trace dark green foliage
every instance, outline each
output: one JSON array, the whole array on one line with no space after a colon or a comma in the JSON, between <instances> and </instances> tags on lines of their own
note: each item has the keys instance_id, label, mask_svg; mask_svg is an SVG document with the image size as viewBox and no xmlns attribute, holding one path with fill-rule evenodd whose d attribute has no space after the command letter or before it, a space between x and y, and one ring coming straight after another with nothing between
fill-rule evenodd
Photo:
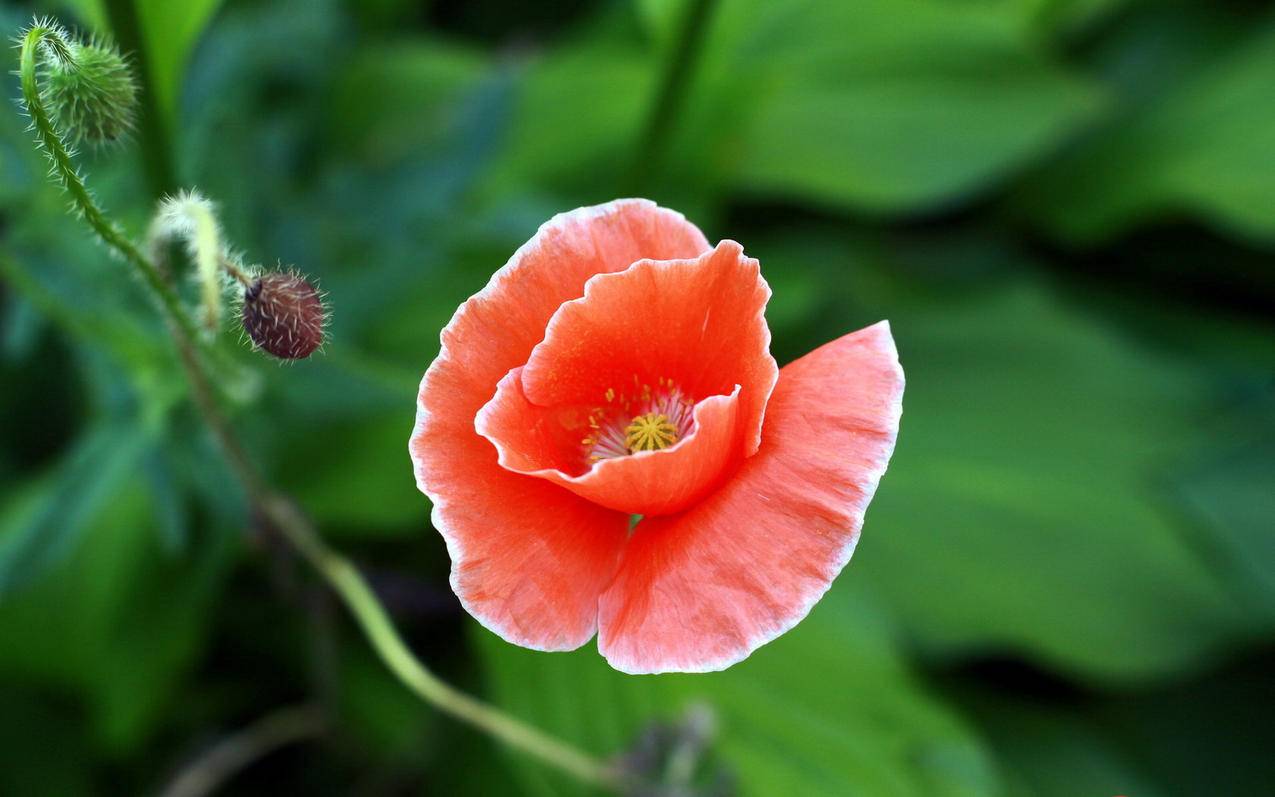
<instances>
[{"instance_id":1,"label":"dark green foliage","mask_svg":"<svg viewBox=\"0 0 1275 797\"><path fill-rule=\"evenodd\" d=\"M226 238L257 258L296 264L329 294L334 318L323 353L283 369L236 349L255 376L229 386L234 418L255 458L366 571L416 651L446 678L601 756L620 752L706 706L718 728L697 780L750 795L1252 795L1270 792L1275 657L1275 18L1258 2L1145 3L1134 0L719 0L686 100L658 154L637 149L684 6L677 0L560 4L305 0L134 0L154 95L182 181L217 199ZM509 647L462 613L447 585L448 563L405 453L418 381L452 312L552 213L622 194L637 163L646 193L758 257L775 294L768 314L781 364L842 333L889 317L909 379L900 439L852 563L807 621L728 672L695 676L622 677L590 649L556 656ZM178 363L146 297L73 219L15 111L0 116L0 794L154 793L210 744L276 709L314 700L332 712L334 731L258 761L229 785L229 794L570 794L576 786L423 707L384 671L338 606L254 523L188 403ZM152 210L136 145L91 152L82 163L104 205L137 234ZM63 2L69 21L106 36L104 5ZM0 19L16 32L34 9L4 7Z\"/></svg>"}]
</instances>

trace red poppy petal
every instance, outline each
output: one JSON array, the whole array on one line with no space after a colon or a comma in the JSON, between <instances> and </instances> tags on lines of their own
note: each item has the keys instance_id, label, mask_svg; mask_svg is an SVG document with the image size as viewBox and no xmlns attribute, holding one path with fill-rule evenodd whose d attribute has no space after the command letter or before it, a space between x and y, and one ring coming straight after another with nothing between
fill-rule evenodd
<instances>
[{"instance_id":1,"label":"red poppy petal","mask_svg":"<svg viewBox=\"0 0 1275 797\"><path fill-rule=\"evenodd\" d=\"M528 400L544 407L605 405L613 394L618 397L634 389L651 389L670 377L684 395L695 401L732 392L736 384L741 386L739 419L744 455L756 452L763 415L779 370L769 352L770 334L763 314L771 293L755 259L744 256L742 247L734 241L722 241L714 250L691 260L642 260L623 272L599 275L590 280L582 298L563 304L555 313L541 342L530 355L521 378Z\"/></svg>"},{"instance_id":2,"label":"red poppy petal","mask_svg":"<svg viewBox=\"0 0 1275 797\"><path fill-rule=\"evenodd\" d=\"M899 421L904 380L887 322L883 322L830 343L783 368L767 412L761 448L716 493L681 515L643 520L634 530L615 580L600 600L599 649L615 668L631 673L719 670L733 664L799 622L824 593L852 555L866 509L893 450Z\"/></svg>"},{"instance_id":3,"label":"red poppy petal","mask_svg":"<svg viewBox=\"0 0 1275 797\"><path fill-rule=\"evenodd\" d=\"M468 612L489 629L511 643L541 650L572 650L587 642L596 631L598 596L611 579L628 530L629 517L581 499L550 482L513 474L497 466L489 442L475 436L478 446L467 446L444 460L427 455L418 459L418 470L435 470L427 486L434 496L433 523L445 539L452 562L450 585Z\"/></svg>"},{"instance_id":4,"label":"red poppy petal","mask_svg":"<svg viewBox=\"0 0 1275 797\"><path fill-rule=\"evenodd\" d=\"M513 473L498 466L496 450L474 430L474 417L509 370L524 363L542 336L550 318L563 302L582 296L585 282L596 273L622 270L643 257L690 258L709 248L702 234L680 215L643 200L622 200L555 216L494 275L486 288L462 305L442 333L442 349L421 382L416 425L409 444L418 486L433 502L433 522L446 541L452 560L452 587L470 613L509 642L542 649L571 649L588 640L596 628L596 597L613 574L615 561L627 533L627 516L587 502L546 481Z\"/></svg>"},{"instance_id":5,"label":"red poppy petal","mask_svg":"<svg viewBox=\"0 0 1275 797\"><path fill-rule=\"evenodd\" d=\"M634 514L655 515L680 511L711 490L734 462L755 451L762 415L779 370L770 354L764 311L770 292L754 259L746 258L739 244L727 240L699 258L664 261L642 260L623 272L597 275L587 283L583 297L563 304L550 320L544 341L535 347L526 366L506 377L494 398L480 413L475 425L500 451L500 463L511 470L548 479L602 505ZM676 395L672 405L695 408L678 416L686 422L675 445L660 451L625 452L591 461L599 435L610 426L613 434L650 410L649 396L656 394Z\"/></svg>"},{"instance_id":6,"label":"red poppy petal","mask_svg":"<svg viewBox=\"0 0 1275 797\"><path fill-rule=\"evenodd\" d=\"M594 502L628 514L658 515L680 511L714 488L736 448L739 395L738 385L729 396L711 396L694 407L694 431L671 447L599 461L581 475L567 475L570 461L581 457L581 435L589 432L576 411L540 407L528 401L523 391L522 368L514 369L502 380L493 399L480 412L474 426L496 446L501 466L515 472L544 478Z\"/></svg>"}]
</instances>

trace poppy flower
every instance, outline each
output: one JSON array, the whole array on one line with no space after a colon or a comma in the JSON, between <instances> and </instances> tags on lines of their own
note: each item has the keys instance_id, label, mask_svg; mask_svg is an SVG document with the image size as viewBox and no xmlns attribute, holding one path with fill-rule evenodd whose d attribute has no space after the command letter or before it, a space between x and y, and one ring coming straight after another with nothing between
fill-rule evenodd
<instances>
[{"instance_id":1,"label":"poppy flower","mask_svg":"<svg viewBox=\"0 0 1275 797\"><path fill-rule=\"evenodd\" d=\"M441 351L423 377L410 449L418 486L433 502L433 523L443 536L452 562L451 585L464 606L483 625L511 643L540 650L570 650L598 635L599 651L618 670L632 673L723 670L798 623L825 592L854 551L865 512L895 445L904 379L886 321L839 338L779 369L769 352L770 336L763 312L771 294L755 260L729 239L713 247L684 216L644 200L619 200L554 216L457 312L441 334Z\"/></svg>"}]
</instances>

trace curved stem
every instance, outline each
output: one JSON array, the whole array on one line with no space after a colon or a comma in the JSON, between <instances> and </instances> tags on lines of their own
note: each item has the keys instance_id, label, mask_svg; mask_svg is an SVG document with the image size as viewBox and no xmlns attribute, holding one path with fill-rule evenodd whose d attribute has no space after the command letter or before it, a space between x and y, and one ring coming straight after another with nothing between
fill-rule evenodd
<instances>
[{"instance_id":1,"label":"curved stem","mask_svg":"<svg viewBox=\"0 0 1275 797\"><path fill-rule=\"evenodd\" d=\"M196 192L190 191L166 198L161 202L152 222L148 237L148 249L153 260L158 261L163 244L170 239L180 239L185 245L190 259L194 262L201 289L203 310L201 322L210 333L215 333L221 321L223 288L220 271L224 263L229 273L230 264L221 240L221 234L212 203Z\"/></svg>"},{"instance_id":2,"label":"curved stem","mask_svg":"<svg viewBox=\"0 0 1275 797\"><path fill-rule=\"evenodd\" d=\"M350 562L327 547L289 500L274 495L265 504L266 514L334 589L354 616L378 654L394 674L415 693L441 710L592 785L619 788L623 778L616 769L456 689L425 668L409 649L364 578Z\"/></svg>"},{"instance_id":3,"label":"curved stem","mask_svg":"<svg viewBox=\"0 0 1275 797\"><path fill-rule=\"evenodd\" d=\"M322 734L326 728L326 722L320 709L316 706L302 705L277 710L221 741L183 770L163 791L161 797L205 797L214 793L236 774L256 761L285 746Z\"/></svg>"},{"instance_id":4,"label":"curved stem","mask_svg":"<svg viewBox=\"0 0 1275 797\"><path fill-rule=\"evenodd\" d=\"M197 352L198 332L174 291L151 260L116 227L96 204L72 162L71 157L41 99L35 54L43 41L56 39L55 47L67 44L58 28L36 24L22 38L20 62L21 85L37 138L52 162L54 174L71 195L77 210L106 244L131 264L158 301L168 321L195 403L255 510L287 539L325 579L355 617L372 646L391 672L420 698L452 716L591 785L620 789L628 783L617 769L450 686L427 669L409 650L384 608L353 564L326 546L315 529L289 499L275 493L254 466L217 403L212 382Z\"/></svg>"},{"instance_id":5,"label":"curved stem","mask_svg":"<svg viewBox=\"0 0 1275 797\"><path fill-rule=\"evenodd\" d=\"M192 353L183 349L183 361L192 384L194 399L256 511L301 553L338 595L359 624L377 654L399 680L421 698L438 709L589 784L618 789L626 782L619 771L607 764L452 687L429 671L411 652L366 581L351 562L325 545L315 529L289 498L273 493L252 463L215 402L206 379Z\"/></svg>"},{"instance_id":6,"label":"curved stem","mask_svg":"<svg viewBox=\"0 0 1275 797\"><path fill-rule=\"evenodd\" d=\"M38 24L31 27L22 38L20 60L20 81L26 108L39 144L43 148L51 163L53 175L69 194L77 211L104 243L132 266L150 292L158 301L165 319L181 334L195 341L200 340L194 323L185 311L174 288L164 280L158 270L118 227L107 219L83 181L61 136L55 127L50 114L44 104L38 81L36 56L41 43L53 40L63 47L68 46L59 29Z\"/></svg>"},{"instance_id":7,"label":"curved stem","mask_svg":"<svg viewBox=\"0 0 1275 797\"><path fill-rule=\"evenodd\" d=\"M235 279L242 286L246 288L251 286L254 280L251 276L230 259L223 257L221 260L221 266L231 278Z\"/></svg>"}]
</instances>

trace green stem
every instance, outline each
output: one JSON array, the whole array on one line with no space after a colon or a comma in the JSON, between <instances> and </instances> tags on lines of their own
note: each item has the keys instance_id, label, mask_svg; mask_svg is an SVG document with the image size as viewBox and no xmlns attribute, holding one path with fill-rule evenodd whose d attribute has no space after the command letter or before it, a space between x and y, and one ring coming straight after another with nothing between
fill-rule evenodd
<instances>
[{"instance_id":1,"label":"green stem","mask_svg":"<svg viewBox=\"0 0 1275 797\"><path fill-rule=\"evenodd\" d=\"M192 352L178 344L192 387L194 400L255 509L304 556L340 597L359 624L377 654L396 677L413 692L438 709L591 785L620 789L626 782L618 770L456 689L434 675L412 654L366 581L350 561L326 546L313 526L288 498L275 494L251 462L213 398L212 391Z\"/></svg>"},{"instance_id":2,"label":"green stem","mask_svg":"<svg viewBox=\"0 0 1275 797\"><path fill-rule=\"evenodd\" d=\"M188 767L184 768L162 793L161 797L206 797L215 793L241 770L282 747L320 735L326 730L326 722L322 711L317 706L303 705L277 710L218 743Z\"/></svg>"},{"instance_id":3,"label":"green stem","mask_svg":"<svg viewBox=\"0 0 1275 797\"><path fill-rule=\"evenodd\" d=\"M99 209L74 166L70 155L43 104L37 79L36 54L45 38L56 39L59 45L67 44L58 29L36 25L23 36L20 63L22 89L39 143L44 147L52 163L54 173L73 198L75 206L99 237L133 266L156 297L168 321L196 405L254 508L315 567L354 615L374 649L394 675L419 697L446 713L589 784L618 790L628 783L618 770L450 686L430 672L409 650L385 610L355 567L324 544L315 529L288 499L275 494L252 463L216 401L212 382L196 350L199 334L176 293L156 267Z\"/></svg>"},{"instance_id":4,"label":"green stem","mask_svg":"<svg viewBox=\"0 0 1275 797\"><path fill-rule=\"evenodd\" d=\"M88 189L73 162L72 157L43 100L38 81L37 54L42 43L48 41L61 49L70 48L60 29L36 24L22 37L19 74L24 100L38 143L52 164L52 174L70 195L77 212L104 243L134 269L147 290L160 306L161 314L177 338L214 365L221 380L216 383L226 395L240 395L249 380L242 370L219 354L198 330L175 289L155 265L103 212Z\"/></svg>"},{"instance_id":5,"label":"green stem","mask_svg":"<svg viewBox=\"0 0 1275 797\"><path fill-rule=\"evenodd\" d=\"M374 593L352 563L326 546L313 526L288 498L273 493L252 463L213 399L212 391L193 354L179 343L182 359L193 388L193 398L223 450L229 464L256 510L304 556L339 596L360 625L376 653L396 677L414 693L438 709L589 784L618 789L626 783L618 770L456 689L434 675L412 654Z\"/></svg>"},{"instance_id":6,"label":"green stem","mask_svg":"<svg viewBox=\"0 0 1275 797\"><path fill-rule=\"evenodd\" d=\"M657 176L665 158L676 119L681 110L692 81L715 0L690 0L684 11L680 27L646 122L627 181L628 194L639 196L644 195L650 187L652 178Z\"/></svg>"},{"instance_id":7,"label":"green stem","mask_svg":"<svg viewBox=\"0 0 1275 797\"><path fill-rule=\"evenodd\" d=\"M41 43L47 38L55 38L65 45L59 30L37 25L29 29L22 39L20 59L20 80L25 103L39 144L45 151L52 165L54 175L70 195L77 211L105 244L117 253L134 268L151 294L158 300L166 320L183 335L194 341L200 340L194 323L186 313L174 288L165 281L155 267L117 226L107 219L87 188L74 164L62 137L54 126L51 115L44 104L38 81L36 56Z\"/></svg>"},{"instance_id":8,"label":"green stem","mask_svg":"<svg viewBox=\"0 0 1275 797\"><path fill-rule=\"evenodd\" d=\"M223 287L221 279L222 265L233 277L237 271L230 262L222 243L220 229L211 203L197 192L181 192L162 201L149 230L147 249L153 262L159 262L165 243L175 238L183 242L193 263L200 283L203 309L201 322L210 333L215 333L221 321Z\"/></svg>"},{"instance_id":9,"label":"green stem","mask_svg":"<svg viewBox=\"0 0 1275 797\"><path fill-rule=\"evenodd\" d=\"M365 580L350 562L327 547L287 498L273 497L266 504L267 515L335 590L359 623L377 653L395 675L416 694L446 713L587 783L597 786L619 788L624 781L616 769L452 687L425 668L409 649Z\"/></svg>"}]
</instances>

